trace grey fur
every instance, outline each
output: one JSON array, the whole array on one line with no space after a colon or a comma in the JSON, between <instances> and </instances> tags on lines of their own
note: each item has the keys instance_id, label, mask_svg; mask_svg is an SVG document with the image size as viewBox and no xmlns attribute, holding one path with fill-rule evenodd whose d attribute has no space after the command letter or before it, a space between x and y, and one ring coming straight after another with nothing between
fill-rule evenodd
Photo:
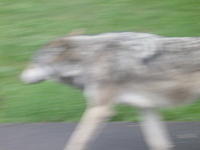
<instances>
[{"instance_id":1,"label":"grey fur","mask_svg":"<svg viewBox=\"0 0 200 150\"><path fill-rule=\"evenodd\" d=\"M93 111L98 112L96 117L104 113L99 113L99 109L107 110L107 107L117 103L125 103L136 106L140 108L145 119L144 126L150 125L149 130L144 128L144 135L149 145L152 150L169 150L171 143L162 124L159 123L159 119L153 109L157 107L162 107L185 103L200 98L200 37L175 37L173 38L144 33L123 32L121 33L108 33L96 35L89 35L69 36L61 38L51 42L42 48L33 58L32 66L46 71L42 76L35 78L32 74L30 78L34 78L33 82L49 79L58 81L63 83L70 84L83 90L88 99L88 112ZM76 140L81 138L80 134L85 123L82 121L71 141L67 149L70 150L82 150L85 146L89 139L90 132L92 133L95 131L88 129L88 135L79 147L75 146ZM160 144L156 143L156 140L150 140L151 133L150 130L157 134ZM90 118L92 121L91 113L86 113L85 118ZM24 73L22 79L26 80L26 73ZM106 113L107 115L111 113Z\"/></svg>"}]
</instances>

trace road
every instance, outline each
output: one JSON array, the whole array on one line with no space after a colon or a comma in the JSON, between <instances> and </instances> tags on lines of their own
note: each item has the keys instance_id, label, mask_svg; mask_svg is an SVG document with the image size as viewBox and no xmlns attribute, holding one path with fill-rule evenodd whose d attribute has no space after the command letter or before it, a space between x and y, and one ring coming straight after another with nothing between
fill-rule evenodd
<instances>
[{"instance_id":1,"label":"road","mask_svg":"<svg viewBox=\"0 0 200 150\"><path fill-rule=\"evenodd\" d=\"M73 130L76 124L72 123L34 123L30 124L0 124L0 150L62 150L66 142ZM147 149L144 143L138 123L116 122L107 124L101 133L91 144L88 149L91 150L147 150ZM183 123L175 122L168 122L167 124L171 135L176 145L175 150L200 150L200 122L187 122L189 123L181 122Z\"/></svg>"}]
</instances>

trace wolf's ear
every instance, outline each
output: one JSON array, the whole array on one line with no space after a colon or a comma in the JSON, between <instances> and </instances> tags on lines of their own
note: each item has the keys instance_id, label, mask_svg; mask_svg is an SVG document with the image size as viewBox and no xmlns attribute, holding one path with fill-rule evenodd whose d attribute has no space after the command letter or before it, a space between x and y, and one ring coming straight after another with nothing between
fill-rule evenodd
<instances>
[{"instance_id":1,"label":"wolf's ear","mask_svg":"<svg viewBox=\"0 0 200 150\"><path fill-rule=\"evenodd\" d=\"M75 29L77 30L73 30L67 35L69 36L73 36L80 35L85 33L85 29Z\"/></svg>"}]
</instances>

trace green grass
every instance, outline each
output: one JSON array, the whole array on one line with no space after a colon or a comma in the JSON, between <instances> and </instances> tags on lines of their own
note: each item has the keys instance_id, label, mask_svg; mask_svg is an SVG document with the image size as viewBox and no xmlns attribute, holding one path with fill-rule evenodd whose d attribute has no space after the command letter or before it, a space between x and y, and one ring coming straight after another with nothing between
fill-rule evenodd
<instances>
[{"instance_id":1,"label":"green grass","mask_svg":"<svg viewBox=\"0 0 200 150\"><path fill-rule=\"evenodd\" d=\"M147 32L170 36L200 36L200 1L196 0L174 0L172 1L148 0L69 0L2 0L0 2L0 82L0 122L36 122L59 121L77 121L84 109L85 105L84 99L81 92L75 89L51 82L47 82L34 85L24 85L19 81L18 76L27 63L31 56L37 48L48 41L57 37L65 35L71 31L82 28L86 30L86 33L90 34L115 31L128 31ZM197 102L191 105L177 108L170 110L163 110L166 120L200 120L200 102ZM120 120L133 121L138 120L135 110L130 107L124 106L117 107L118 113L112 120Z\"/></svg>"}]
</instances>

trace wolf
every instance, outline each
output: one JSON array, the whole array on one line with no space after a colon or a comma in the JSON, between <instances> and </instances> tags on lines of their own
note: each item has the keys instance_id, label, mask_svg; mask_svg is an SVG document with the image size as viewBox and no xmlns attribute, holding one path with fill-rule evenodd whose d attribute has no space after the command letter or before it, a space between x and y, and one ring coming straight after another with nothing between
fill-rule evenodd
<instances>
[{"instance_id":1,"label":"wolf","mask_svg":"<svg viewBox=\"0 0 200 150\"><path fill-rule=\"evenodd\" d=\"M31 62L21 75L21 79L26 83L35 83L47 80L53 80L62 83L71 85L82 90L87 100L87 107L79 124L76 128L64 150L85 150L89 142L97 133L105 121L114 114L114 106L118 104L126 104L137 107L142 119L141 124L142 133L147 144L151 150L168 150L172 149L173 145L166 128L159 113L159 109L165 107L176 106L182 104L186 104L196 99L200 98L200 37L168 37L147 33L125 32L114 33L103 33L95 35L74 35L62 37L52 41L41 48L33 57Z\"/></svg>"}]
</instances>

